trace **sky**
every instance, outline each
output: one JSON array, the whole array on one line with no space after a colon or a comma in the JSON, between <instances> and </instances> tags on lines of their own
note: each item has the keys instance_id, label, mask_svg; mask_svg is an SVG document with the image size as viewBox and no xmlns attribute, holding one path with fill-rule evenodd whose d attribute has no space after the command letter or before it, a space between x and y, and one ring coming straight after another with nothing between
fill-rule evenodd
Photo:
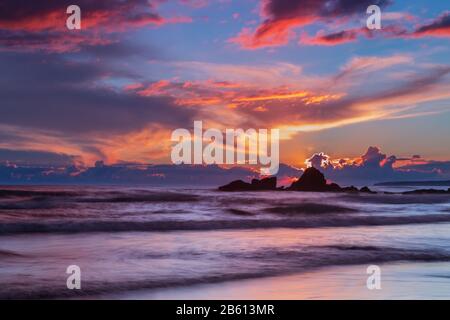
<instances>
[{"instance_id":1,"label":"sky","mask_svg":"<svg viewBox=\"0 0 450 320\"><path fill-rule=\"evenodd\" d=\"M448 1L351 0L107 0L42 1L2 0L0 6L0 161L36 163L51 162L93 164L99 159L108 164L128 162L170 164L171 132L178 128L192 129L194 120L202 120L206 128L280 128L282 138L280 150L281 162L300 167L305 167L305 160L320 157L319 166L337 168L367 164L374 158L378 167L410 167L437 164L429 170L450 172L450 10ZM367 30L367 6L377 4L382 11L381 30ZM76 3L81 9L81 30L68 30L66 7Z\"/></svg>"}]
</instances>

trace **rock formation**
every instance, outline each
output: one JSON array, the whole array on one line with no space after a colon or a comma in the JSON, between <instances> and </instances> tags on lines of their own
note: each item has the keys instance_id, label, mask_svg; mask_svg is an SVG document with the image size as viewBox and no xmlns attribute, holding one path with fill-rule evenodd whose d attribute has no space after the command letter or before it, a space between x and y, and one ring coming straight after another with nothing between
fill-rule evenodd
<instances>
[{"instance_id":1,"label":"rock formation","mask_svg":"<svg viewBox=\"0 0 450 320\"><path fill-rule=\"evenodd\" d=\"M249 183L239 180L234 181L226 185L219 187L219 191L262 191L277 190L298 191L321 192L354 192L375 193L367 187L362 188L359 190L354 186L342 188L338 184L334 183L328 184L323 174L318 169L311 167L305 170L302 176L287 188L277 188L277 178L275 177L264 178L260 180L254 179Z\"/></svg>"},{"instance_id":2,"label":"rock formation","mask_svg":"<svg viewBox=\"0 0 450 320\"><path fill-rule=\"evenodd\" d=\"M226 185L219 187L219 191L259 191L276 190L277 181L277 177L271 177L267 178L264 178L260 180L256 179L252 179L251 183L247 183L241 180L236 180Z\"/></svg>"}]
</instances>

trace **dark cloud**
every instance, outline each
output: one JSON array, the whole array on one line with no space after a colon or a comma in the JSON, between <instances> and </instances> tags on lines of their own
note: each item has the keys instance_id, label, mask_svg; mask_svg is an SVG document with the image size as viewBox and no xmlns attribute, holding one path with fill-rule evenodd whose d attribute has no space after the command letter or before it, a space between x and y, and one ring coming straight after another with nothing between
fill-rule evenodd
<instances>
[{"instance_id":1,"label":"dark cloud","mask_svg":"<svg viewBox=\"0 0 450 320\"><path fill-rule=\"evenodd\" d=\"M335 17L350 16L356 14L361 14L365 15L367 8L371 5L376 5L383 9L394 2L391 0L328 0L323 3L320 11L320 15L326 17Z\"/></svg>"},{"instance_id":2,"label":"dark cloud","mask_svg":"<svg viewBox=\"0 0 450 320\"><path fill-rule=\"evenodd\" d=\"M354 40L356 37L356 32L355 32L351 30L349 31L342 31L326 35L320 38L325 42L331 42L335 43L338 42L342 42Z\"/></svg>"},{"instance_id":3,"label":"dark cloud","mask_svg":"<svg viewBox=\"0 0 450 320\"><path fill-rule=\"evenodd\" d=\"M15 55L3 53L0 60L0 66L3 71L0 75L0 95L2 99L0 110L0 124L51 131L74 135L85 135L95 132L107 134L129 132L153 124L177 128L190 122L194 113L192 109L178 107L170 97L145 97L129 92L124 92L118 89L109 88L102 84L101 80L109 75L114 77L127 76L127 72L111 69L106 65L91 63L68 61L56 56L24 55Z\"/></svg>"},{"instance_id":4,"label":"dark cloud","mask_svg":"<svg viewBox=\"0 0 450 320\"><path fill-rule=\"evenodd\" d=\"M352 29L350 30L345 30L331 33L327 34L319 33L315 37L311 38L306 36L302 36L300 40L301 44L314 45L336 45L356 41L358 37L362 30L360 29Z\"/></svg>"},{"instance_id":5,"label":"dark cloud","mask_svg":"<svg viewBox=\"0 0 450 320\"><path fill-rule=\"evenodd\" d=\"M411 170L419 172L434 174L438 173L439 174L447 176L450 176L450 161L427 161L426 163L405 165L399 168L401 170L407 171Z\"/></svg>"},{"instance_id":6,"label":"dark cloud","mask_svg":"<svg viewBox=\"0 0 450 320\"><path fill-rule=\"evenodd\" d=\"M388 0L318 0L265 0L263 3L263 9L265 14L273 21L281 19L287 19L302 16L327 17L335 17L346 16L360 13L361 14L365 14L368 6L373 5L384 7L392 3L392 1Z\"/></svg>"},{"instance_id":7,"label":"dark cloud","mask_svg":"<svg viewBox=\"0 0 450 320\"><path fill-rule=\"evenodd\" d=\"M216 187L233 180L242 179L247 181L258 176L255 172L250 169L241 167L237 167L225 169L215 165L206 166L182 165L177 166L173 165L142 165L136 164L104 165L100 160L95 166L86 168L78 168L74 166L70 166L56 170L52 167L38 168L40 167L29 167L9 165L0 165L0 183L5 184L93 184L143 184L160 186L163 185L199 185L212 186Z\"/></svg>"},{"instance_id":8,"label":"dark cloud","mask_svg":"<svg viewBox=\"0 0 450 320\"><path fill-rule=\"evenodd\" d=\"M82 47L108 44L114 42L114 35L122 33L131 29L138 28L150 25L157 26L169 23L190 22L190 18L182 17L163 17L157 12L159 4L166 2L162 0L131 0L127 1L119 0L80 0L75 3L81 8L81 30L68 31L66 27L67 14L66 10L68 6L74 4L73 1L57 1L45 0L41 1L5 0L0 3L0 50L29 51L58 52L69 52L78 51Z\"/></svg>"},{"instance_id":9,"label":"dark cloud","mask_svg":"<svg viewBox=\"0 0 450 320\"><path fill-rule=\"evenodd\" d=\"M44 151L24 150L18 150L0 149L0 163L9 163L17 165L38 166L44 165L47 166L66 166L73 165L80 162L80 158L76 156L59 153L48 152Z\"/></svg>"},{"instance_id":10,"label":"dark cloud","mask_svg":"<svg viewBox=\"0 0 450 320\"><path fill-rule=\"evenodd\" d=\"M0 28L9 29L26 29L30 30L51 29L58 29L65 28L65 23L67 15L66 10L69 5L74 5L73 1L66 0L60 1L44 0L31 2L27 0L3 0L0 4ZM163 1L157 0L130 0L126 1L118 0L77 0L76 3L82 10L82 18L87 21L87 26L94 25L101 23L105 26L112 27L117 27L112 24L120 24L124 27L128 23L144 22L145 18L149 22L156 22L164 20L156 11L157 5ZM54 21L45 21L50 18Z\"/></svg>"},{"instance_id":11,"label":"dark cloud","mask_svg":"<svg viewBox=\"0 0 450 320\"><path fill-rule=\"evenodd\" d=\"M421 26L415 30L414 35L416 36L429 35L436 36L449 37L450 35L450 12L446 12L430 23L425 25Z\"/></svg>"},{"instance_id":12,"label":"dark cloud","mask_svg":"<svg viewBox=\"0 0 450 320\"><path fill-rule=\"evenodd\" d=\"M336 20L345 19L358 14L362 16L366 15L367 7L371 5L377 5L383 8L391 4L391 0L361 0L359 1L347 0L262 0L262 10L264 21L257 28L253 34L244 32L229 41L242 45L245 49L254 49L267 46L279 45L287 43L291 29L299 26L306 25L320 21L326 23L336 23Z\"/></svg>"},{"instance_id":13,"label":"dark cloud","mask_svg":"<svg viewBox=\"0 0 450 320\"><path fill-rule=\"evenodd\" d=\"M410 30L404 26L397 24L383 25L382 29L375 32L364 27L363 28L338 31L326 34L322 32L318 33L315 37L302 36L299 43L310 45L336 45L356 41L360 37L371 38L378 36L388 38L406 38L404 39L419 38L428 36L437 37L450 37L450 12L445 12L433 21L427 24L417 27L413 30Z\"/></svg>"}]
</instances>

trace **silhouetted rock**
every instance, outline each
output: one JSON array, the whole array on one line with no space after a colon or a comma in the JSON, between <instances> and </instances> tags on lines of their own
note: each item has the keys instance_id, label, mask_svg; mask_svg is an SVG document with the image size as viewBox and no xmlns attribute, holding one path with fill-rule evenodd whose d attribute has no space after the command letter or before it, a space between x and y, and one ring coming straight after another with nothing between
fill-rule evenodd
<instances>
[{"instance_id":1,"label":"silhouetted rock","mask_svg":"<svg viewBox=\"0 0 450 320\"><path fill-rule=\"evenodd\" d=\"M311 191L320 190L326 187L327 184L324 175L320 171L313 167L310 167L304 171L303 175L296 181L291 184L290 189L294 190L305 191Z\"/></svg>"},{"instance_id":2,"label":"silhouetted rock","mask_svg":"<svg viewBox=\"0 0 450 320\"><path fill-rule=\"evenodd\" d=\"M341 190L341 191L346 192L359 192L358 188L356 188L356 187L352 185L353 186L347 187L343 187Z\"/></svg>"},{"instance_id":3,"label":"silhouetted rock","mask_svg":"<svg viewBox=\"0 0 450 320\"><path fill-rule=\"evenodd\" d=\"M246 191L250 190L251 184L245 182L241 180L235 180L228 184L223 186L220 186L219 189L221 191Z\"/></svg>"},{"instance_id":4,"label":"silhouetted rock","mask_svg":"<svg viewBox=\"0 0 450 320\"><path fill-rule=\"evenodd\" d=\"M359 192L364 193L369 193L373 194L377 193L371 190L366 186L362 188L359 190Z\"/></svg>"},{"instance_id":5,"label":"silhouetted rock","mask_svg":"<svg viewBox=\"0 0 450 320\"><path fill-rule=\"evenodd\" d=\"M326 192L372 193L377 193L372 191L368 187L364 187L359 190L356 186L342 187L335 183L328 184L324 175L318 169L311 167L305 170L301 177L286 188L281 187L279 188L276 187L277 181L276 177L265 178L260 180L254 179L249 183L239 180L234 181L226 185L219 187L219 190L224 191L258 191L267 190L290 191Z\"/></svg>"},{"instance_id":6,"label":"silhouetted rock","mask_svg":"<svg viewBox=\"0 0 450 320\"><path fill-rule=\"evenodd\" d=\"M450 194L450 188L447 190L429 189L420 189L411 191L403 192L403 194Z\"/></svg>"},{"instance_id":7,"label":"silhouetted rock","mask_svg":"<svg viewBox=\"0 0 450 320\"><path fill-rule=\"evenodd\" d=\"M292 183L288 190L301 191L325 192L336 191L341 191L342 189L340 186L334 183L328 185L324 176L320 171L313 167L311 167L306 169L301 177L296 181Z\"/></svg>"},{"instance_id":8,"label":"silhouetted rock","mask_svg":"<svg viewBox=\"0 0 450 320\"><path fill-rule=\"evenodd\" d=\"M277 178L275 177L270 177L268 178L264 178L260 180L256 179L252 179L251 183L247 183L241 180L237 180L230 183L226 185L219 187L219 191L257 191L276 190Z\"/></svg>"},{"instance_id":9,"label":"silhouetted rock","mask_svg":"<svg viewBox=\"0 0 450 320\"><path fill-rule=\"evenodd\" d=\"M256 179L252 179L251 184L256 190L275 190L276 188L277 182L277 178L275 177L267 177L269 178L264 178L260 180Z\"/></svg>"},{"instance_id":10,"label":"silhouetted rock","mask_svg":"<svg viewBox=\"0 0 450 320\"><path fill-rule=\"evenodd\" d=\"M327 189L329 189L328 191L334 192L338 192L341 191L341 187L337 184L336 183L332 183L327 185Z\"/></svg>"}]
</instances>

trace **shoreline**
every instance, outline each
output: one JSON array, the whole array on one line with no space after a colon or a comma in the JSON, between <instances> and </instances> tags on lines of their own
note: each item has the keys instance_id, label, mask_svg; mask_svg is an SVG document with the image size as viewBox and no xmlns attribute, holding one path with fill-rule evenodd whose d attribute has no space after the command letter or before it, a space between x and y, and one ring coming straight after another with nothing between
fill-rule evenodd
<instances>
[{"instance_id":1,"label":"shoreline","mask_svg":"<svg viewBox=\"0 0 450 320\"><path fill-rule=\"evenodd\" d=\"M369 290L366 285L368 275L366 271L368 265L339 266L325 267L310 271L288 275L242 280L229 281L218 283L156 289L147 289L95 296L86 299L160 300L281 300L321 300L334 299L338 300L351 299L361 300L396 299L448 299L450 295L450 262L398 262L394 263L380 264L381 272L381 290Z\"/></svg>"}]
</instances>

